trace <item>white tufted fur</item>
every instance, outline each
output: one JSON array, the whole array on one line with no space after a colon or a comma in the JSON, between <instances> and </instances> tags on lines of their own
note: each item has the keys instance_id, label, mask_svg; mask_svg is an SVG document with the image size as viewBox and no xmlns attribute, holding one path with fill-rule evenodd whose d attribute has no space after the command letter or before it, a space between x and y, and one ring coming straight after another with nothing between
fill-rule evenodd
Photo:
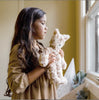
<instances>
[{"instance_id":1,"label":"white tufted fur","mask_svg":"<svg viewBox=\"0 0 99 100\"><path fill-rule=\"evenodd\" d=\"M52 63L47 71L47 73L51 83L55 82L55 83L59 84L63 84L67 83L67 79L64 77L63 76L63 70L66 69L67 64L66 63L64 59L64 57L62 57L59 53L59 52L64 45L65 43L70 37L69 35L64 35L60 34L59 30L57 29L56 28L51 39L50 43L50 47L46 48L40 55L39 58L39 62L42 67L46 67L47 66L49 61L48 62L49 54L53 54L52 53L56 55L56 61Z\"/></svg>"}]
</instances>

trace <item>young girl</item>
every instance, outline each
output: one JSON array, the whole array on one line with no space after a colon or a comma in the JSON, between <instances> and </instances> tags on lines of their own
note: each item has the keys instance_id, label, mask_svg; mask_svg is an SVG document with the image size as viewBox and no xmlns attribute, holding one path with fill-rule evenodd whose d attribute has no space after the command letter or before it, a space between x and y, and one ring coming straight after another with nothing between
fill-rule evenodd
<instances>
[{"instance_id":1,"label":"young girl","mask_svg":"<svg viewBox=\"0 0 99 100\"><path fill-rule=\"evenodd\" d=\"M24 8L19 14L16 21L15 28L14 36L12 42L10 55L9 59L8 76L7 81L8 79L8 88L6 92L6 95L10 95L10 91L12 94L12 99L56 99L56 85L54 84L50 84L50 82L47 76L47 74L46 72L49 67L51 63L55 61L55 55L50 55L49 60L49 64L45 67L47 68L40 67L39 63L38 62L38 58L39 54L43 51L44 47L44 46L36 40L41 39L43 39L45 36L47 32L46 21L46 13L40 9L38 8Z\"/></svg>"}]
</instances>

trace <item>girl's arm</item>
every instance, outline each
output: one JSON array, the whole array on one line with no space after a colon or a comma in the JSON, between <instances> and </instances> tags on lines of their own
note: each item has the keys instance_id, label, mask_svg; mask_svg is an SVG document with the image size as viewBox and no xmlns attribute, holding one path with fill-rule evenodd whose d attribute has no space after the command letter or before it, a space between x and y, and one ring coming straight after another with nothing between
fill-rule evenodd
<instances>
[{"instance_id":1,"label":"girl's arm","mask_svg":"<svg viewBox=\"0 0 99 100\"><path fill-rule=\"evenodd\" d=\"M38 67L32 71L27 74L24 72L23 71L24 67L25 67L23 63L20 59L19 60L17 54L18 56L18 49L19 45L15 45L17 46L14 46L10 53L9 61L8 74L8 79L7 77L9 87L13 93L20 94L18 93L23 93L29 85L33 82L47 70L44 68ZM51 62L53 62L53 56L52 58L50 57L49 56L50 62L47 66L46 68L48 68Z\"/></svg>"},{"instance_id":2,"label":"girl's arm","mask_svg":"<svg viewBox=\"0 0 99 100\"><path fill-rule=\"evenodd\" d=\"M49 56L49 62L47 66L45 67L37 66L39 67L37 67L27 74L29 82L29 84L33 83L36 79L40 77L49 67L51 63L55 61L55 56L53 54Z\"/></svg>"},{"instance_id":3,"label":"girl's arm","mask_svg":"<svg viewBox=\"0 0 99 100\"><path fill-rule=\"evenodd\" d=\"M46 70L46 68L38 66L39 67L37 67L27 74L29 82L29 84L33 83L38 77L39 79L39 75L40 77Z\"/></svg>"}]
</instances>

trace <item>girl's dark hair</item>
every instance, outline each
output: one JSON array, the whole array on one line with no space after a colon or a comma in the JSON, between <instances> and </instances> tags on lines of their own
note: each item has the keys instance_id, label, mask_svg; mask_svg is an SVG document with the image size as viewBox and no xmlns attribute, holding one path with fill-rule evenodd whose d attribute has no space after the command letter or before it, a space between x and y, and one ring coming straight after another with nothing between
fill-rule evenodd
<instances>
[{"instance_id":1,"label":"girl's dark hair","mask_svg":"<svg viewBox=\"0 0 99 100\"><path fill-rule=\"evenodd\" d=\"M25 59L27 59L23 62L27 65L26 66L31 68L31 64L33 67L33 62L32 61L34 60L36 60L36 58L33 59L32 57L32 60L31 62L31 57L33 56L33 52L31 52L31 45L33 41L33 34L32 36L33 32L32 34L33 27L33 23L38 19L42 18L44 15L45 14L46 14L44 11L38 8L34 8L30 7L31 8L24 8L19 14L16 21L15 28L14 36L12 42L11 48L12 50L13 46L19 43L20 43L19 52L19 56L20 54L21 53L23 48L25 48ZM28 67L28 69L27 72L29 69ZM35 52L34 53L35 55Z\"/></svg>"},{"instance_id":2,"label":"girl's dark hair","mask_svg":"<svg viewBox=\"0 0 99 100\"><path fill-rule=\"evenodd\" d=\"M12 44L11 49L15 44L20 43L22 44L24 41L25 45L29 46L30 44L30 42L32 38L31 34L32 36L32 27L31 27L34 22L38 19L39 19L45 15L43 14L47 14L45 12L38 8L24 8L19 14L16 21L15 28L14 36L12 42ZM29 37L30 35L30 39Z\"/></svg>"},{"instance_id":3,"label":"girl's dark hair","mask_svg":"<svg viewBox=\"0 0 99 100\"><path fill-rule=\"evenodd\" d=\"M33 41L33 34L32 36L33 32L32 34L33 27L33 23L38 19L42 18L44 15L45 14L46 14L44 11L38 8L28 7L30 8L26 8L22 9L17 18L15 25L15 30L14 35L11 46L11 49L17 44L19 43L20 45L18 49L18 54L19 56L22 52L24 48L25 50L25 60L21 58L25 65L26 65L27 69L28 70L25 70L26 73L30 71L31 70L31 66L33 66L33 59L35 63L36 57L33 56L33 49L31 52L31 45ZM10 96L10 92L12 92L8 89L10 88L8 88L5 94L5 96ZM34 53L35 55L35 52Z\"/></svg>"}]
</instances>

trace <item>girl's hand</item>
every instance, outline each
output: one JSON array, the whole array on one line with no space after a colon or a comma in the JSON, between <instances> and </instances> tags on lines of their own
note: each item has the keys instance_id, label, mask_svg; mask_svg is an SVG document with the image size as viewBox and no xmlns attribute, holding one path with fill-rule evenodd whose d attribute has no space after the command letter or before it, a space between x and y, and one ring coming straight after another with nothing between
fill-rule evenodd
<instances>
[{"instance_id":1,"label":"girl's hand","mask_svg":"<svg viewBox=\"0 0 99 100\"><path fill-rule=\"evenodd\" d=\"M49 68L51 63L55 62L56 60L56 56L54 54L50 54L49 57L49 62L47 66L45 67L48 68Z\"/></svg>"},{"instance_id":2,"label":"girl's hand","mask_svg":"<svg viewBox=\"0 0 99 100\"><path fill-rule=\"evenodd\" d=\"M60 57L64 57L64 53L62 49L60 49L59 54L62 56Z\"/></svg>"}]
</instances>

